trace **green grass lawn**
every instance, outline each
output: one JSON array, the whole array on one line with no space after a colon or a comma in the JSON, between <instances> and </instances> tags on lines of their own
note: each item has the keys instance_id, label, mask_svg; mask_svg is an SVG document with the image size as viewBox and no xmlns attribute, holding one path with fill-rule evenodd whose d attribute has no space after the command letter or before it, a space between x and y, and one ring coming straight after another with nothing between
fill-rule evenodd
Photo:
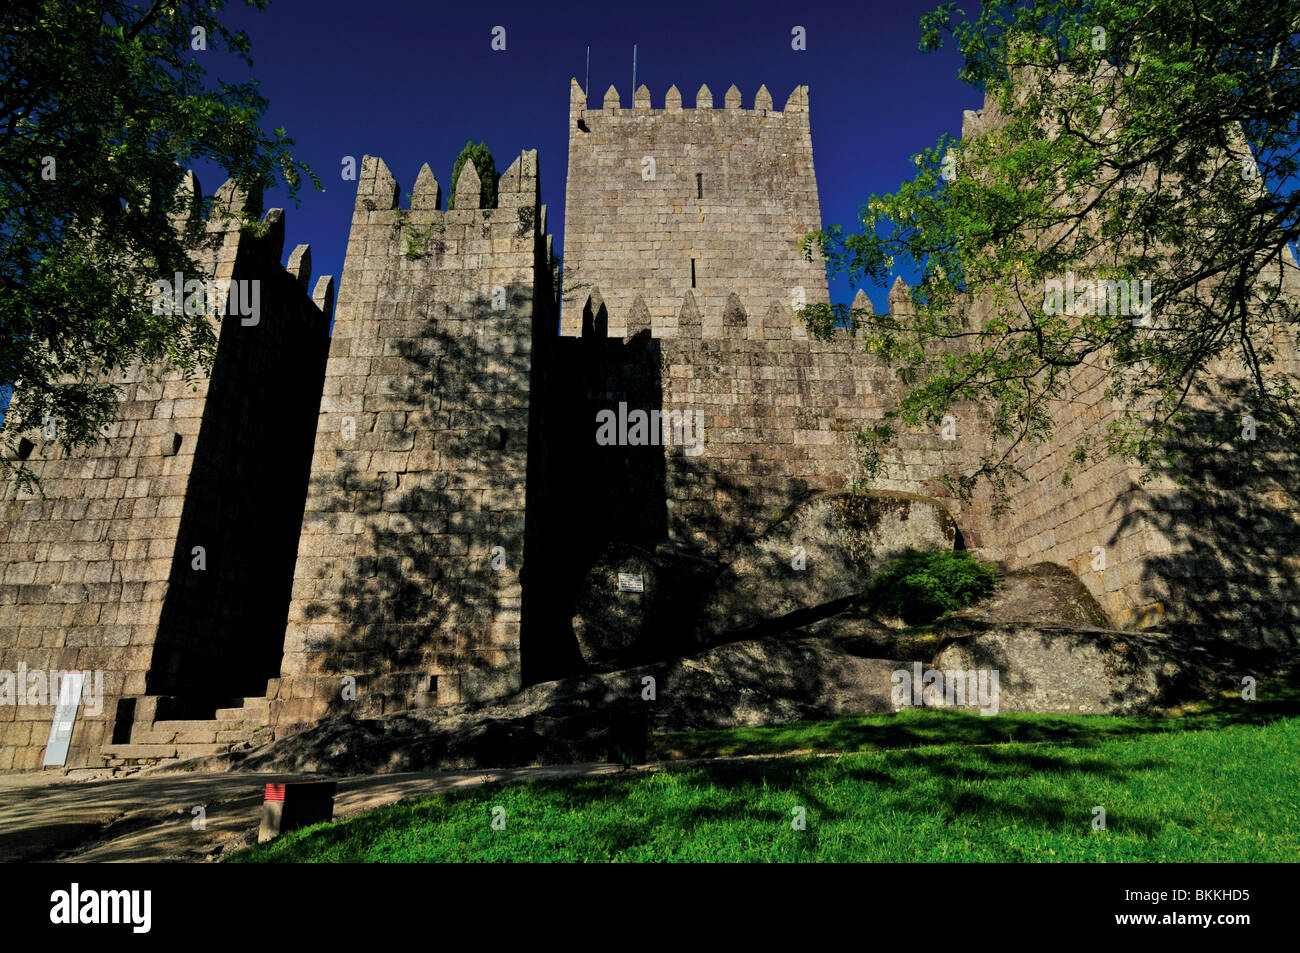
<instances>
[{"instance_id":1,"label":"green grass lawn","mask_svg":"<svg viewBox=\"0 0 1300 953\"><path fill-rule=\"evenodd\" d=\"M653 753L664 759L705 758L791 752L845 752L950 744L983 745L1017 742L1043 742L1082 745L1143 734L1217 729L1233 725L1266 724L1285 716L1300 716L1300 688L1276 684L1271 687L1274 700L1245 703L1234 696L1188 705L1174 714L1121 717L1117 716L1009 713L993 717L957 711L911 708L888 714L874 714L772 726L736 728L664 734L653 739Z\"/></svg>"},{"instance_id":2,"label":"green grass lawn","mask_svg":"<svg viewBox=\"0 0 1300 953\"><path fill-rule=\"evenodd\" d=\"M1202 706L1172 719L1033 715L993 716L922 710L771 728L698 733L662 739L670 750L705 755L820 749L844 752L835 756L715 761L590 779L497 785L388 806L341 823L315 826L231 856L230 861L1288 861L1300 860L1300 719L1278 705L1237 703ZM1096 806L1106 809L1106 831L1092 829ZM806 830L792 829L795 807L805 809ZM493 829L494 808L504 808L505 829Z\"/></svg>"}]
</instances>

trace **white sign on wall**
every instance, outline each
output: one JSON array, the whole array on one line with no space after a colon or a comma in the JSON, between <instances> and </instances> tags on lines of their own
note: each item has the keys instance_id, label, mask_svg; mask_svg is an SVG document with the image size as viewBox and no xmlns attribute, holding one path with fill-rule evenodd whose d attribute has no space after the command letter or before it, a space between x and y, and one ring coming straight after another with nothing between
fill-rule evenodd
<instances>
[{"instance_id":1,"label":"white sign on wall","mask_svg":"<svg viewBox=\"0 0 1300 953\"><path fill-rule=\"evenodd\" d=\"M618 575L619 592L644 592L644 584L642 574L620 573Z\"/></svg>"},{"instance_id":2,"label":"white sign on wall","mask_svg":"<svg viewBox=\"0 0 1300 953\"><path fill-rule=\"evenodd\" d=\"M65 763L86 676L86 672L64 672L60 680L59 698L55 710L44 756L43 766L63 766Z\"/></svg>"}]
</instances>

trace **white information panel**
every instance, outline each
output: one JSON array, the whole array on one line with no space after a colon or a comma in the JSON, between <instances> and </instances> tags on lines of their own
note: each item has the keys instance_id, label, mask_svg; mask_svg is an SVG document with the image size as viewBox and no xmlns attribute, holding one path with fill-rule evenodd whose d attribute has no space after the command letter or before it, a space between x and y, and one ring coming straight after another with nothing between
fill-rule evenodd
<instances>
[{"instance_id":1,"label":"white information panel","mask_svg":"<svg viewBox=\"0 0 1300 953\"><path fill-rule=\"evenodd\" d=\"M618 584L620 592L644 592L644 586L642 574L618 573Z\"/></svg>"},{"instance_id":2,"label":"white information panel","mask_svg":"<svg viewBox=\"0 0 1300 953\"><path fill-rule=\"evenodd\" d=\"M86 672L64 672L60 680L59 697L55 710L43 762L43 766L61 766L65 764L75 721L82 695L82 690L86 676Z\"/></svg>"}]
</instances>

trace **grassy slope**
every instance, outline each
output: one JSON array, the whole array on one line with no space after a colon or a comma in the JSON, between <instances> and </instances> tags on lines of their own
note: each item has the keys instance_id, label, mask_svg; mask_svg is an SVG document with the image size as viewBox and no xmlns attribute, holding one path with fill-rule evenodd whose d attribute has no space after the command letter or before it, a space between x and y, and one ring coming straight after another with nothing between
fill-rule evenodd
<instances>
[{"instance_id":1,"label":"grassy slope","mask_svg":"<svg viewBox=\"0 0 1300 953\"><path fill-rule=\"evenodd\" d=\"M693 755L823 748L852 752L837 757L726 761L578 781L543 781L485 788L390 806L344 822L296 832L230 858L241 861L805 861L921 860L1282 861L1300 858L1300 721L1258 704L1205 709L1175 720L1016 715L989 718L930 710L772 728L703 733L670 739L670 746ZM792 830L791 809L806 808L807 830ZM505 807L506 829L494 830L490 824L493 806ZM1107 831L1092 830L1093 807L1106 809Z\"/></svg>"}]
</instances>

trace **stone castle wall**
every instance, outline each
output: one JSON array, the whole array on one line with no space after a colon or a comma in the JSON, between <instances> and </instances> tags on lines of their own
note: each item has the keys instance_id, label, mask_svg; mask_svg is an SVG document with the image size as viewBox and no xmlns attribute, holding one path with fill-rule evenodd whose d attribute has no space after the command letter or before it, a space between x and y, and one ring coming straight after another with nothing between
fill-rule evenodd
<instances>
[{"instance_id":1,"label":"stone castle wall","mask_svg":"<svg viewBox=\"0 0 1300 953\"><path fill-rule=\"evenodd\" d=\"M556 304L536 152L523 152L500 178L498 209L479 209L477 172L466 164L450 211L428 166L419 171L407 209L383 160L363 160L332 338L333 282L323 278L309 297L310 251L301 245L282 268L283 216L272 209L261 241L212 221L202 264L214 276L263 282L260 325L224 318L212 375L193 388L174 371L149 384L138 369L125 372L122 413L103 446L70 458L42 445L30 459L47 496L0 502L0 668L104 670L104 711L80 717L68 764L89 764L138 703L150 719L211 718L215 708L262 695L274 734L287 734L335 710L374 714L503 696L524 684L578 670L571 641L572 595L603 542L663 545L726 562L790 506L813 492L846 488L861 476L856 435L891 409L903 391L897 376L844 331L828 342L810 338L791 306L828 299L823 263L803 261L797 241L820 226L805 89L776 113L764 89L746 111L734 86L716 110L706 87L688 111L673 90L661 111L642 86L626 110L614 92L594 111L572 85L563 315ZM1295 451L1281 447L1250 474L1224 460L1200 495L1169 483L1142 484L1134 467L1104 456L1061 481L1076 442L1114 416L1099 369L1076 372L1069 397L1053 406L1054 440L1019 451L1028 476L1001 513L987 492L959 503L939 478L969 468L994 445L976 407L956 407L956 439L934 432L901 433L873 487L942 499L968 545L1002 556L1012 568L1043 560L1069 565L1117 623L1293 640L1300 613ZM596 415L620 408L699 416L698 444L598 445ZM0 706L0 771L38 768L53 707ZM1237 370L1222 368L1225 393L1197 395L1192 408L1205 414L1243 412L1224 397ZM890 311L911 307L906 285L890 291ZM1300 288L1293 266L1281 278L1290 295ZM223 186L229 204L257 203ZM204 547L205 569L194 569L194 546Z\"/></svg>"},{"instance_id":2,"label":"stone castle wall","mask_svg":"<svg viewBox=\"0 0 1300 953\"><path fill-rule=\"evenodd\" d=\"M207 240L197 255L203 278L260 280L260 319L252 326L237 314L219 320L217 353L210 377L186 381L179 370L163 370L150 381L139 367L120 372L121 418L105 431L106 442L71 455L38 440L26 464L40 480L43 495L7 495L0 506L0 669L102 671L103 710L92 715L83 704L69 750L68 765L96 764L118 721L132 722L131 700L147 695L164 695L181 711L208 710L241 694L260 693L279 668L279 625L273 607L287 598L310 451L310 427L304 415L322 381L333 290L331 278L320 279L314 301L306 289L310 268L307 246L297 249L288 272L281 264L284 213L275 208L266 214L267 238L255 239L215 216L206 224ZM46 706L0 704L0 770L39 768L55 700ZM260 212L260 199L239 194L229 182L216 194L229 208ZM194 547L203 547L205 569L195 569ZM187 180L191 194L200 194L192 174Z\"/></svg>"},{"instance_id":3,"label":"stone castle wall","mask_svg":"<svg viewBox=\"0 0 1300 953\"><path fill-rule=\"evenodd\" d=\"M702 445L686 448L671 433L651 480L661 481L656 498L647 485L614 507L623 521L637 521L637 507L660 508L662 516L650 522L663 527L665 537L722 552L756 534L793 502L819 491L845 489L863 477L855 436L894 406L898 385L892 370L864 352L860 342L842 333L827 341L793 334L796 320L784 301L773 302L760 314L748 315L736 295L713 321L698 307L689 291L672 328L656 338L638 305L627 319L625 335L602 335L603 321L590 321L583 337L556 341L559 391L546 402L551 417L562 417L571 440L564 452L585 461L581 468L587 479L574 483L573 505L613 487L619 495L627 481L618 475L631 448L596 445L597 414L626 403L629 409L698 414L703 423ZM936 432L904 435L883 482L890 489L946 497L953 511L961 508L937 479L959 449ZM907 296L900 283L891 296L896 303ZM547 494L564 493L564 487L547 487ZM870 307L862 294L854 304Z\"/></svg>"},{"instance_id":4,"label":"stone castle wall","mask_svg":"<svg viewBox=\"0 0 1300 953\"><path fill-rule=\"evenodd\" d=\"M480 209L479 180L471 162L461 171L454 210L441 210L440 188L426 164L415 181L409 210L398 208L398 185L382 160L368 156L363 161L319 415L312 471L285 638L283 676L272 688L271 714L274 725L302 724L346 703L342 696L343 677L355 677L362 709L374 713L495 696L519 688L526 480L529 451L533 337L537 327L553 334L554 322L536 152L524 152L501 176L497 209Z\"/></svg>"},{"instance_id":5,"label":"stone castle wall","mask_svg":"<svg viewBox=\"0 0 1300 953\"><path fill-rule=\"evenodd\" d=\"M1186 457L1177 482L1165 477L1143 479L1142 468L1105 452L1078 466L1069 458L1087 434L1097 439L1129 409L1105 396L1110 381L1107 367L1081 366L1070 375L1064 397L1047 407L1054 425L1049 442L1018 448L1012 457L1027 475L1024 483L1014 484L1006 512L995 517L985 505L974 515L982 536L1014 567L1045 561L1068 566L1087 586L1118 627L1143 628L1258 644L1294 644L1300 636L1300 527L1295 516L1300 495L1300 458L1261 423L1255 452L1243 455L1235 438L1252 408L1238 397L1246 371L1238 360L1217 360L1209 364L1186 398L1183 423L1174 423L1173 446L1202 444L1209 433L1225 435L1215 453ZM1264 266L1252 294L1259 298L1278 295L1283 307L1300 308L1300 269L1289 249ZM1252 342L1257 352L1275 354L1274 372L1300 374L1293 331L1276 327L1269 339ZM983 109L964 114L963 138L979 135L1002 122L995 104L986 101ZM977 323L988 318L988 302L969 302L970 319ZM1153 183L1156 171L1148 169L1143 181ZM1211 283L1200 290L1212 301Z\"/></svg>"}]
</instances>

